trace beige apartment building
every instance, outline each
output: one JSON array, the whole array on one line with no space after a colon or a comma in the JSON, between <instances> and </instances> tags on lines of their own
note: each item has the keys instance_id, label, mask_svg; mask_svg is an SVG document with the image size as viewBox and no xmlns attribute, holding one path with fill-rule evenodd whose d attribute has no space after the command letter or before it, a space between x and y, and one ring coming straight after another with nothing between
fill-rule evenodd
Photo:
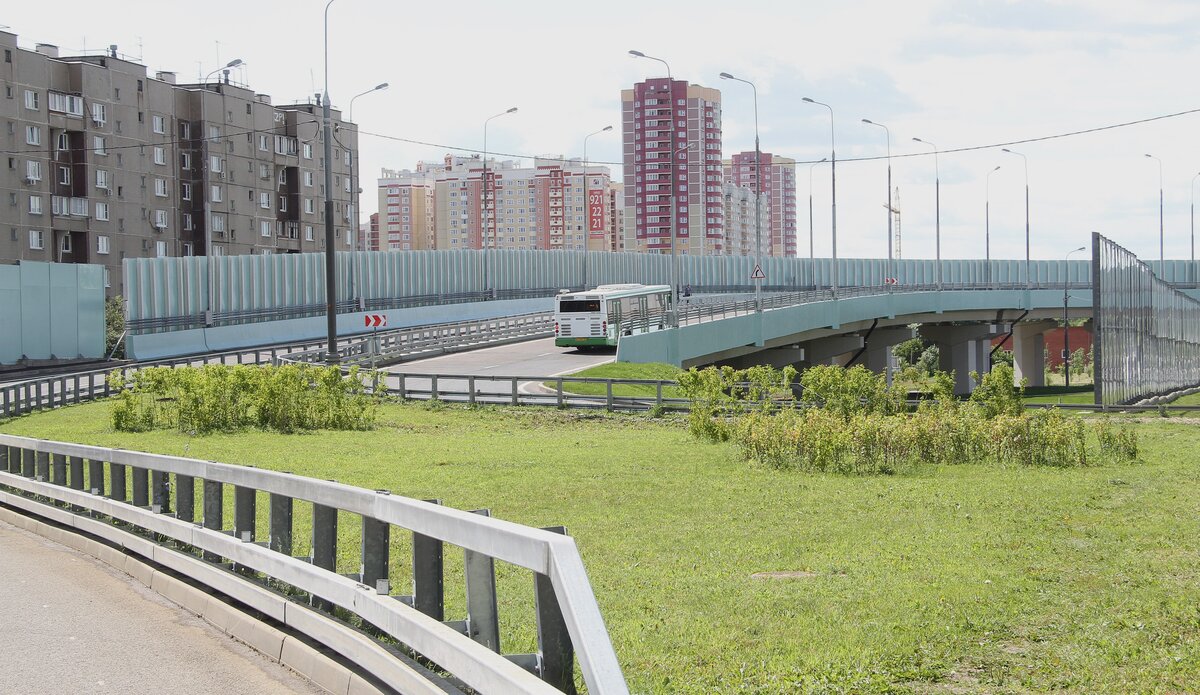
<instances>
[{"instance_id":1,"label":"beige apartment building","mask_svg":"<svg viewBox=\"0 0 1200 695\"><path fill-rule=\"evenodd\" d=\"M722 186L724 206L725 236L723 246L714 251L714 255L770 256L771 240L766 222L768 218L769 206L766 196L761 199L749 188L727 183ZM763 223L761 235L757 233L757 219L756 214L760 215ZM760 242L756 248L756 236Z\"/></svg>"},{"instance_id":2,"label":"beige apartment building","mask_svg":"<svg viewBox=\"0 0 1200 695\"><path fill-rule=\"evenodd\" d=\"M484 169L482 157L447 155L442 162L419 162L415 170L383 170L378 182L379 226L376 249L387 250L508 248L513 249L580 250L586 242L590 251L619 250L622 225L615 206L614 186L606 166L587 166L586 172L581 160L556 157L536 158L532 167L521 167L516 161L487 161L487 201L484 205Z\"/></svg>"},{"instance_id":3,"label":"beige apartment building","mask_svg":"<svg viewBox=\"0 0 1200 695\"><path fill-rule=\"evenodd\" d=\"M8 196L0 212L0 262L22 260L104 264L109 294L121 294L121 260L135 257L315 252L324 248L324 167L319 105L311 103L274 106L268 96L231 82L227 71L201 83L179 84L173 72L158 72L149 77L145 66L120 54L115 46L96 54L60 56L56 47L40 43L34 51L18 47L16 34L0 31L0 77L5 93L0 105L6 164L0 171L0 186ZM356 159L357 129L334 110L334 209L337 244L351 246L350 162Z\"/></svg>"},{"instance_id":4,"label":"beige apartment building","mask_svg":"<svg viewBox=\"0 0 1200 695\"><path fill-rule=\"evenodd\" d=\"M769 248L762 252L766 255L781 257L797 257L796 183L794 159L762 152L759 164L755 166L755 151L736 153L723 162L724 178L726 183L757 191L759 186L758 177L760 167L762 176L761 189L767 204L762 219L762 234L769 239Z\"/></svg>"}]
</instances>

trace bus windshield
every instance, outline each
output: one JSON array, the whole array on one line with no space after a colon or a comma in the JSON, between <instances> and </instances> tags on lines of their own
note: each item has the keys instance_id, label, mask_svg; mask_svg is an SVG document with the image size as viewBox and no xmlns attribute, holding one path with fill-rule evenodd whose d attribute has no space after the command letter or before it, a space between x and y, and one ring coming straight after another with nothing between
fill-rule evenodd
<instances>
[{"instance_id":1,"label":"bus windshield","mask_svg":"<svg viewBox=\"0 0 1200 695\"><path fill-rule=\"evenodd\" d=\"M601 302L596 298L591 300L560 300L557 310L561 313L598 313L601 309Z\"/></svg>"}]
</instances>

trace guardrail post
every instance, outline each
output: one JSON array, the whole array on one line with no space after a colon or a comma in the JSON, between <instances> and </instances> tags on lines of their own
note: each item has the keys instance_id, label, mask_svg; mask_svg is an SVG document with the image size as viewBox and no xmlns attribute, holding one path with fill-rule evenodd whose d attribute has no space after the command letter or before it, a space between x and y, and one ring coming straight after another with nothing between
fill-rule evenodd
<instances>
[{"instance_id":1,"label":"guardrail post","mask_svg":"<svg viewBox=\"0 0 1200 695\"><path fill-rule=\"evenodd\" d=\"M476 402L475 375L468 375L468 401L470 405L475 405Z\"/></svg>"},{"instance_id":2,"label":"guardrail post","mask_svg":"<svg viewBox=\"0 0 1200 695\"><path fill-rule=\"evenodd\" d=\"M377 520L371 517L362 516L361 560L359 581L382 594L390 593L388 586L388 561L390 526L387 522ZM376 492L385 495L389 492L380 490Z\"/></svg>"},{"instance_id":3,"label":"guardrail post","mask_svg":"<svg viewBox=\"0 0 1200 695\"><path fill-rule=\"evenodd\" d=\"M270 495L269 518L269 548L291 557L293 546L293 499L287 496L273 493Z\"/></svg>"},{"instance_id":4,"label":"guardrail post","mask_svg":"<svg viewBox=\"0 0 1200 695\"><path fill-rule=\"evenodd\" d=\"M574 683L574 648L551 580L548 576L534 572L538 650L540 655L541 679L569 695L574 695L576 691ZM542 529L555 533L566 535L566 529L562 525Z\"/></svg>"},{"instance_id":5,"label":"guardrail post","mask_svg":"<svg viewBox=\"0 0 1200 695\"><path fill-rule=\"evenodd\" d=\"M203 524L204 528L216 531L223 531L224 493L224 485L220 482L205 480L203 486ZM204 552L204 559L215 562L220 561L220 556L210 552Z\"/></svg>"},{"instance_id":6,"label":"guardrail post","mask_svg":"<svg viewBox=\"0 0 1200 695\"><path fill-rule=\"evenodd\" d=\"M69 485L72 489L79 490L85 489L84 480L84 460L80 457L73 456L68 458L69 464Z\"/></svg>"},{"instance_id":7,"label":"guardrail post","mask_svg":"<svg viewBox=\"0 0 1200 695\"><path fill-rule=\"evenodd\" d=\"M50 481L52 484L65 486L67 483L67 478L66 455L56 453L51 455L51 468Z\"/></svg>"},{"instance_id":8,"label":"guardrail post","mask_svg":"<svg viewBox=\"0 0 1200 695\"><path fill-rule=\"evenodd\" d=\"M50 454L47 452L37 451L34 458L35 462L35 479L42 481L48 481L50 476Z\"/></svg>"},{"instance_id":9,"label":"guardrail post","mask_svg":"<svg viewBox=\"0 0 1200 695\"><path fill-rule=\"evenodd\" d=\"M7 472L13 472L10 466L10 457L9 453L10 447L4 445L0 445L0 471Z\"/></svg>"},{"instance_id":10,"label":"guardrail post","mask_svg":"<svg viewBox=\"0 0 1200 695\"><path fill-rule=\"evenodd\" d=\"M611 412L614 408L613 389L613 383L612 379L606 379L606 409Z\"/></svg>"},{"instance_id":11,"label":"guardrail post","mask_svg":"<svg viewBox=\"0 0 1200 695\"><path fill-rule=\"evenodd\" d=\"M132 504L137 507L149 507L149 470L137 467L132 467L131 479L132 481Z\"/></svg>"},{"instance_id":12,"label":"guardrail post","mask_svg":"<svg viewBox=\"0 0 1200 695\"><path fill-rule=\"evenodd\" d=\"M515 406L519 405L519 390L518 392L519 383L517 377L512 377L511 400L511 404Z\"/></svg>"},{"instance_id":13,"label":"guardrail post","mask_svg":"<svg viewBox=\"0 0 1200 695\"><path fill-rule=\"evenodd\" d=\"M402 373L398 375L398 385L397 387L398 397L403 400L407 400L406 375Z\"/></svg>"},{"instance_id":14,"label":"guardrail post","mask_svg":"<svg viewBox=\"0 0 1200 695\"><path fill-rule=\"evenodd\" d=\"M176 474L175 478L176 486L176 518L190 522L195 522L195 480L193 476Z\"/></svg>"},{"instance_id":15,"label":"guardrail post","mask_svg":"<svg viewBox=\"0 0 1200 695\"><path fill-rule=\"evenodd\" d=\"M661 381L656 384L656 407L661 409L663 405L663 386Z\"/></svg>"},{"instance_id":16,"label":"guardrail post","mask_svg":"<svg viewBox=\"0 0 1200 695\"><path fill-rule=\"evenodd\" d=\"M314 503L312 518L312 541L311 546L312 552L311 563L316 567L330 571L335 571L337 534L337 509ZM313 595L311 604L318 609L328 610L332 609L332 603Z\"/></svg>"},{"instance_id":17,"label":"guardrail post","mask_svg":"<svg viewBox=\"0 0 1200 695\"><path fill-rule=\"evenodd\" d=\"M234 525L235 537L242 541L253 543L256 539L256 489L239 486L234 486Z\"/></svg>"},{"instance_id":18,"label":"guardrail post","mask_svg":"<svg viewBox=\"0 0 1200 695\"><path fill-rule=\"evenodd\" d=\"M123 502L127 500L127 487L126 466L123 464L112 463L110 466L110 498L116 500Z\"/></svg>"},{"instance_id":19,"label":"guardrail post","mask_svg":"<svg viewBox=\"0 0 1200 695\"><path fill-rule=\"evenodd\" d=\"M18 449L18 459L20 463L21 475L28 478L33 478L36 476L35 457L33 450Z\"/></svg>"},{"instance_id":20,"label":"guardrail post","mask_svg":"<svg viewBox=\"0 0 1200 695\"><path fill-rule=\"evenodd\" d=\"M103 495L105 491L104 470L104 462L99 460L88 459L88 490L94 495Z\"/></svg>"},{"instance_id":21,"label":"guardrail post","mask_svg":"<svg viewBox=\"0 0 1200 695\"><path fill-rule=\"evenodd\" d=\"M151 493L151 504L153 509L158 513L169 514L171 510L169 473L159 471L151 471L150 477Z\"/></svg>"},{"instance_id":22,"label":"guardrail post","mask_svg":"<svg viewBox=\"0 0 1200 695\"><path fill-rule=\"evenodd\" d=\"M499 654L500 646L494 560L491 556L464 549L464 566L466 585L468 636ZM490 517L490 509L473 510L474 513Z\"/></svg>"},{"instance_id":23,"label":"guardrail post","mask_svg":"<svg viewBox=\"0 0 1200 695\"><path fill-rule=\"evenodd\" d=\"M413 607L422 613L438 621L444 621L444 577L443 542L439 539L414 532L412 561L413 579ZM426 500L433 504L441 504L441 500Z\"/></svg>"},{"instance_id":24,"label":"guardrail post","mask_svg":"<svg viewBox=\"0 0 1200 695\"><path fill-rule=\"evenodd\" d=\"M431 379L430 396L431 400L438 400L438 375L435 374L431 375Z\"/></svg>"},{"instance_id":25,"label":"guardrail post","mask_svg":"<svg viewBox=\"0 0 1200 695\"><path fill-rule=\"evenodd\" d=\"M562 408L564 405L564 391L563 386L564 382L562 377L558 377L556 380L556 391L557 407Z\"/></svg>"}]
</instances>

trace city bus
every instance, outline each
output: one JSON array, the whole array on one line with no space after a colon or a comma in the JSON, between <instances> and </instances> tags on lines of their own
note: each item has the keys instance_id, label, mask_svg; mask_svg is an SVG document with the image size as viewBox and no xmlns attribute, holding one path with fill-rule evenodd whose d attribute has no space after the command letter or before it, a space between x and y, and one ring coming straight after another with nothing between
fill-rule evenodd
<instances>
[{"instance_id":1,"label":"city bus","mask_svg":"<svg viewBox=\"0 0 1200 695\"><path fill-rule=\"evenodd\" d=\"M665 329L671 300L671 288L665 285L611 284L573 293L565 292L555 297L555 346L587 348L601 346L616 346L620 337Z\"/></svg>"}]
</instances>

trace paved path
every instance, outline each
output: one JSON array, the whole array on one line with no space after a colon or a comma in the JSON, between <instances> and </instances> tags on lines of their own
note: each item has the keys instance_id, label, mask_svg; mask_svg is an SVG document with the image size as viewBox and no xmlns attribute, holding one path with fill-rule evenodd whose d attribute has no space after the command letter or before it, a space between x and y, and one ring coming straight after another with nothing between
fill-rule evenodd
<instances>
[{"instance_id":1,"label":"paved path","mask_svg":"<svg viewBox=\"0 0 1200 695\"><path fill-rule=\"evenodd\" d=\"M316 693L325 692L278 663L269 660L147 588L97 560L0 521L0 661L0 691L25 695L72 693L100 694L153 693L159 694Z\"/></svg>"}]
</instances>

